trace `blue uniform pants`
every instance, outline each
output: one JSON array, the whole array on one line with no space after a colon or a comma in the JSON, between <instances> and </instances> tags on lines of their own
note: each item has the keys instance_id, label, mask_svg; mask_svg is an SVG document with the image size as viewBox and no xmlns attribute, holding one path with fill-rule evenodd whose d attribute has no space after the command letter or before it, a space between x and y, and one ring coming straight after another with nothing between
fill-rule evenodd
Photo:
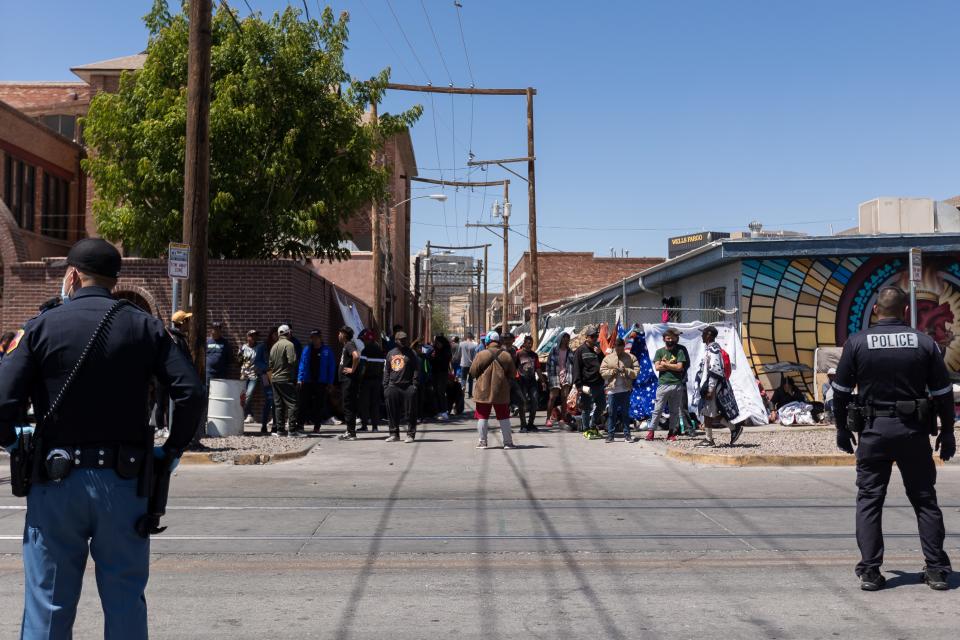
<instances>
[{"instance_id":1,"label":"blue uniform pants","mask_svg":"<svg viewBox=\"0 0 960 640\"><path fill-rule=\"evenodd\" d=\"M138 640L147 638L147 610L144 594L149 572L149 540L138 536L133 525L147 510L147 498L137 497L137 479L122 479L111 469L74 469L65 480L35 485L28 494L26 521L23 539L23 557L25 576L25 602L21 638L27 640L70 639L88 554L94 559L97 585L104 613L106 639Z\"/></svg>"}]
</instances>

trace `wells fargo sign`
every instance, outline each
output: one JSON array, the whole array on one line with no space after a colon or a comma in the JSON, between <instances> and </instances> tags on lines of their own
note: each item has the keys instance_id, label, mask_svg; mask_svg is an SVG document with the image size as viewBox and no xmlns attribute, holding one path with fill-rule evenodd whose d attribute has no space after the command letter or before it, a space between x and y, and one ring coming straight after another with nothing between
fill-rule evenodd
<instances>
[{"instance_id":1,"label":"wells fargo sign","mask_svg":"<svg viewBox=\"0 0 960 640\"><path fill-rule=\"evenodd\" d=\"M673 258L709 243L720 238L728 238L730 233L702 231L697 233L674 237L668 239L668 257Z\"/></svg>"}]
</instances>

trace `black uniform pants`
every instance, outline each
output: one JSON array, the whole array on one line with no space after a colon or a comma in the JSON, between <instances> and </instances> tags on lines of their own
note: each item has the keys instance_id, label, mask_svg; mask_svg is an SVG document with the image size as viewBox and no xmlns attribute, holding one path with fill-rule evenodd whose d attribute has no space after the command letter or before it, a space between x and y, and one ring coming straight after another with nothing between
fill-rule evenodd
<instances>
[{"instance_id":1,"label":"black uniform pants","mask_svg":"<svg viewBox=\"0 0 960 640\"><path fill-rule=\"evenodd\" d=\"M302 429L307 422L311 422L316 427L320 426L329 416L327 397L327 385L320 383L304 382L300 384L298 398L298 428Z\"/></svg>"},{"instance_id":2,"label":"black uniform pants","mask_svg":"<svg viewBox=\"0 0 960 640\"><path fill-rule=\"evenodd\" d=\"M273 382L272 386L274 398L274 432L281 432L286 431L288 422L291 429L297 429L297 398L296 387L293 382Z\"/></svg>"},{"instance_id":3,"label":"black uniform pants","mask_svg":"<svg viewBox=\"0 0 960 640\"><path fill-rule=\"evenodd\" d=\"M399 436L399 428L402 417L407 426L407 434L411 436L415 435L417 423L419 402L417 388L413 386L401 387L390 385L385 391L385 398L387 407L390 435Z\"/></svg>"},{"instance_id":4,"label":"black uniform pants","mask_svg":"<svg viewBox=\"0 0 960 640\"><path fill-rule=\"evenodd\" d=\"M437 415L448 411L447 394L448 375L445 370L441 376L434 372L432 383L434 395L434 401Z\"/></svg>"},{"instance_id":5,"label":"black uniform pants","mask_svg":"<svg viewBox=\"0 0 960 640\"><path fill-rule=\"evenodd\" d=\"M359 380L351 378L345 378L340 382L342 398L342 405L346 430L349 435L356 435L356 426L357 408L359 396Z\"/></svg>"},{"instance_id":6,"label":"black uniform pants","mask_svg":"<svg viewBox=\"0 0 960 640\"><path fill-rule=\"evenodd\" d=\"M908 432L902 424L880 424L892 419L878 419L862 433L857 451L857 499L856 536L862 558L855 569L858 576L871 568L880 569L883 559L882 511L893 463L897 463L906 492L917 518L922 550L928 568L949 571L950 561L943 548L945 531L942 513L938 506L935 488L936 471L928 435L918 431Z\"/></svg>"},{"instance_id":7,"label":"black uniform pants","mask_svg":"<svg viewBox=\"0 0 960 640\"><path fill-rule=\"evenodd\" d=\"M381 402L383 398L383 386L382 379L371 378L360 381L359 397L359 410L361 423L364 427L368 424L374 428L378 428L380 424L380 414Z\"/></svg>"}]
</instances>

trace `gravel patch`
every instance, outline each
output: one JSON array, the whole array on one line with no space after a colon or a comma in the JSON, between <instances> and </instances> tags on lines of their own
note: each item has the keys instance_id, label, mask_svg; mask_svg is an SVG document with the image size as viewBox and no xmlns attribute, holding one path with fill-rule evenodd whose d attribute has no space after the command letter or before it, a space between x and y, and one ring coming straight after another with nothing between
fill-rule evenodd
<instances>
[{"instance_id":1,"label":"gravel patch","mask_svg":"<svg viewBox=\"0 0 960 640\"><path fill-rule=\"evenodd\" d=\"M241 436L231 436L220 438L201 438L199 446L191 446L187 451L213 454L212 459L217 462L231 462L239 454L253 453L271 455L282 453L297 452L309 449L318 439L314 437L300 438L263 436L258 435L245 435ZM155 444L162 444L165 439L157 438Z\"/></svg>"},{"instance_id":2,"label":"gravel patch","mask_svg":"<svg viewBox=\"0 0 960 640\"><path fill-rule=\"evenodd\" d=\"M695 446L702 438L681 438L674 442L667 442L658 438L657 442L672 448L697 453L728 456L759 455L810 455L843 454L836 446L835 428L831 427L816 429L793 430L788 427L773 431L752 431L748 426L735 445L729 446L729 431L725 429L714 430L714 439L716 447L699 447Z\"/></svg>"}]
</instances>

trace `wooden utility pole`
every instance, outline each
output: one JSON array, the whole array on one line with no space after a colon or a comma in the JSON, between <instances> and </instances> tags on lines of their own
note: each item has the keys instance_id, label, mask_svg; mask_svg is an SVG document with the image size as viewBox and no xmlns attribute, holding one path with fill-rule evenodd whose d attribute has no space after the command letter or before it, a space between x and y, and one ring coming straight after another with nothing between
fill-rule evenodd
<instances>
[{"instance_id":1,"label":"wooden utility pole","mask_svg":"<svg viewBox=\"0 0 960 640\"><path fill-rule=\"evenodd\" d=\"M538 255L535 184L535 163L533 99L534 89L529 87L526 89L527 111L527 136L528 158L527 164L528 176L528 205L529 219L528 223L530 247L530 257L528 263L527 274L529 281L531 298L530 303L530 334L536 347L539 343L539 298L538 275Z\"/></svg>"},{"instance_id":2,"label":"wooden utility pole","mask_svg":"<svg viewBox=\"0 0 960 640\"><path fill-rule=\"evenodd\" d=\"M481 329L489 329L489 320L487 319L488 309L488 274L489 270L488 251L488 245L484 245L484 256L483 297L482 299L483 303L483 321Z\"/></svg>"},{"instance_id":3,"label":"wooden utility pole","mask_svg":"<svg viewBox=\"0 0 960 640\"><path fill-rule=\"evenodd\" d=\"M384 303L382 294L384 287L382 282L383 276L383 262L380 245L381 227L381 219L379 203L374 199L371 203L371 242L373 285L373 303L374 322L379 331L384 331ZM371 102L371 124L375 129L377 124L377 106L375 102ZM375 167L378 163L378 154L375 148L371 162Z\"/></svg>"},{"instance_id":4,"label":"wooden utility pole","mask_svg":"<svg viewBox=\"0 0 960 640\"><path fill-rule=\"evenodd\" d=\"M212 0L191 0L189 8L189 44L186 131L183 227L183 241L190 246L189 274L184 286L182 307L192 312L189 340L192 357L201 379L205 376L205 357L207 302L206 295L208 255L209 178L210 166L209 127L211 64L211 40Z\"/></svg>"}]
</instances>

